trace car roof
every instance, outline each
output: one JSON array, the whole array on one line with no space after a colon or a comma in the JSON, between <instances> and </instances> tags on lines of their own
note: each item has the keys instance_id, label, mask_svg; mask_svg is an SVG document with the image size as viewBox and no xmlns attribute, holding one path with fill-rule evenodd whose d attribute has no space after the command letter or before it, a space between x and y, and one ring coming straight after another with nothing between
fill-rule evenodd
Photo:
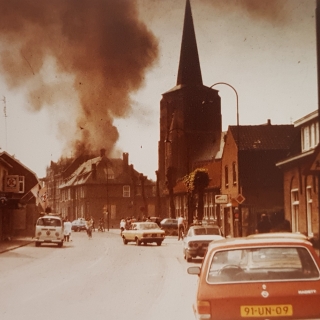
<instances>
[{"instance_id":1,"label":"car roof","mask_svg":"<svg viewBox=\"0 0 320 320\"><path fill-rule=\"evenodd\" d=\"M244 246L275 245L305 245L312 246L312 244L308 241L307 237L301 234L286 232L274 232L276 233L271 233L250 235L246 237L238 238L227 238L213 242L209 244L208 250L215 249L234 249L238 247Z\"/></svg>"},{"instance_id":2,"label":"car roof","mask_svg":"<svg viewBox=\"0 0 320 320\"><path fill-rule=\"evenodd\" d=\"M190 229L192 228L193 229L200 229L207 228L205 229L210 228L218 228L218 229L220 228L216 225L193 225L195 226L191 226Z\"/></svg>"},{"instance_id":3,"label":"car roof","mask_svg":"<svg viewBox=\"0 0 320 320\"><path fill-rule=\"evenodd\" d=\"M40 216L38 219L46 218L55 219L61 219L59 220L63 219L59 216L55 215L42 215L44 216Z\"/></svg>"},{"instance_id":4,"label":"car roof","mask_svg":"<svg viewBox=\"0 0 320 320\"><path fill-rule=\"evenodd\" d=\"M157 224L153 221L135 221L134 224L151 224L149 223Z\"/></svg>"}]
</instances>

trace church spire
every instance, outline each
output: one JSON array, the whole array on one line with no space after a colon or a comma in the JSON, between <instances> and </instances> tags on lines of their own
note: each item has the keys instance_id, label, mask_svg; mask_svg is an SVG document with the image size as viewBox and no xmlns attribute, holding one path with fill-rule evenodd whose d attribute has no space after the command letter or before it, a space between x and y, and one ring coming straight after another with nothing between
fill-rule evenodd
<instances>
[{"instance_id":1,"label":"church spire","mask_svg":"<svg viewBox=\"0 0 320 320\"><path fill-rule=\"evenodd\" d=\"M187 0L186 2L184 22L182 41L181 45L179 66L177 80L177 85L203 85L200 64L197 46L194 28L192 14L191 9L190 0Z\"/></svg>"}]
</instances>

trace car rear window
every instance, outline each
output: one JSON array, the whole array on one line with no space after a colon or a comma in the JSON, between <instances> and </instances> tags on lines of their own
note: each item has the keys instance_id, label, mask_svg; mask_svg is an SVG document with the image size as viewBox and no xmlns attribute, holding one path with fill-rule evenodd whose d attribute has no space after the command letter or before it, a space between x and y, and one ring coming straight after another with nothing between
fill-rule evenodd
<instances>
[{"instance_id":1,"label":"car rear window","mask_svg":"<svg viewBox=\"0 0 320 320\"><path fill-rule=\"evenodd\" d=\"M210 283L239 282L272 281L292 280L315 279L319 279L319 270L309 251L305 248L301 247L264 247L258 248L245 248L241 249L220 251L216 252L212 258L208 273L207 280Z\"/></svg>"},{"instance_id":2,"label":"car rear window","mask_svg":"<svg viewBox=\"0 0 320 320\"><path fill-rule=\"evenodd\" d=\"M39 220L38 218L37 225L42 226L49 226L60 227L61 225L61 221L60 219L46 218L40 218Z\"/></svg>"},{"instance_id":3,"label":"car rear window","mask_svg":"<svg viewBox=\"0 0 320 320\"><path fill-rule=\"evenodd\" d=\"M219 229L218 228L214 228L210 227L208 228L204 227L202 228L195 228L194 230L194 234L197 235L220 235Z\"/></svg>"}]
</instances>

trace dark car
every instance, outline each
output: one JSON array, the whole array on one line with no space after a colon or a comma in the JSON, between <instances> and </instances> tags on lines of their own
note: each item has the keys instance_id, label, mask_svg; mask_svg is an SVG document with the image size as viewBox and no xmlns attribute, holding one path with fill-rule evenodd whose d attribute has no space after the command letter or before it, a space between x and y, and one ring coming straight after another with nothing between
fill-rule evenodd
<instances>
[{"instance_id":1,"label":"dark car","mask_svg":"<svg viewBox=\"0 0 320 320\"><path fill-rule=\"evenodd\" d=\"M86 224L85 220L79 219L78 220L74 220L72 223L72 224L71 230L73 231L77 231L75 232L79 231L86 230Z\"/></svg>"},{"instance_id":2,"label":"dark car","mask_svg":"<svg viewBox=\"0 0 320 320\"><path fill-rule=\"evenodd\" d=\"M164 218L160 223L160 227L165 231L166 235L177 235L178 233L178 220L174 218Z\"/></svg>"}]
</instances>

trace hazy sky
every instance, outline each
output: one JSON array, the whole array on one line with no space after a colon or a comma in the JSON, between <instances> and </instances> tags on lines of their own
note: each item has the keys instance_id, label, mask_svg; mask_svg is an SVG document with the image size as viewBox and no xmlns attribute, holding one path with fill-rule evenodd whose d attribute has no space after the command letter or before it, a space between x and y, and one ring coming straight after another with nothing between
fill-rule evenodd
<instances>
[{"instance_id":1,"label":"hazy sky","mask_svg":"<svg viewBox=\"0 0 320 320\"><path fill-rule=\"evenodd\" d=\"M185 6L185 0L58 0L54 2L54 10L50 7L53 2L48 0L20 0L19 10L7 4L7 0L0 0L0 8L7 20L0 22L0 47L1 51L0 98L5 97L6 103L0 100L0 147L26 165L40 177L45 176L45 168L53 161L57 161L63 154L69 156L75 153L81 142L83 148L104 147L111 151L111 156L121 157L123 152L129 152L129 162L139 171L154 179L158 164L159 114L161 95L176 85ZM236 89L239 97L240 124L252 125L266 123L269 118L273 124L288 124L317 109L317 74L315 20L316 0L228 0L191 0L192 10L204 85L210 86L218 82L227 82ZM227 85L215 86L221 96L223 128L236 124L236 95Z\"/></svg>"}]
</instances>

